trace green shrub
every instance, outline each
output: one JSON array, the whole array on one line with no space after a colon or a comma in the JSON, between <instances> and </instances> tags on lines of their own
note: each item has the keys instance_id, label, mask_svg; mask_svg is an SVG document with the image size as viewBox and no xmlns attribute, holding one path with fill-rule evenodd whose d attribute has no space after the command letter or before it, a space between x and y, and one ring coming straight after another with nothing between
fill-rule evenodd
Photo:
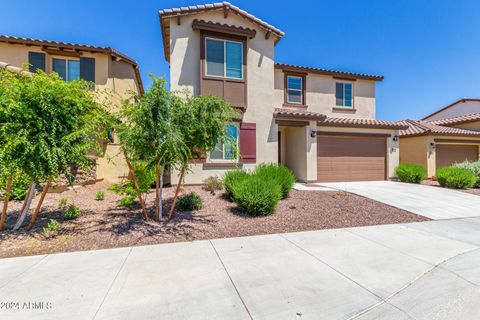
<instances>
[{"instance_id":1,"label":"green shrub","mask_svg":"<svg viewBox=\"0 0 480 320\"><path fill-rule=\"evenodd\" d=\"M271 214L275 209L282 196L282 187L273 180L267 180L262 177L255 175L247 175L247 177L242 179L234 188L234 200L240 209L246 214L260 216Z\"/></svg>"},{"instance_id":2,"label":"green shrub","mask_svg":"<svg viewBox=\"0 0 480 320\"><path fill-rule=\"evenodd\" d=\"M426 171L422 166L414 164L408 163L404 163L399 165L396 169L396 173L400 181L404 182L413 183L420 183L424 180L425 180L427 176L427 172Z\"/></svg>"},{"instance_id":3,"label":"green shrub","mask_svg":"<svg viewBox=\"0 0 480 320\"><path fill-rule=\"evenodd\" d=\"M234 170L226 172L223 178L223 182L225 189L225 193L227 198L234 199L234 194L233 189L242 181L246 179L249 175L246 171L242 170Z\"/></svg>"},{"instance_id":4,"label":"green shrub","mask_svg":"<svg viewBox=\"0 0 480 320\"><path fill-rule=\"evenodd\" d=\"M146 165L146 163L142 162L133 162L133 166L139 189L141 193L147 193L151 188L151 187L155 182L156 177L155 174L155 169ZM134 189L133 180L129 179L125 182L125 186L129 186Z\"/></svg>"},{"instance_id":5,"label":"green shrub","mask_svg":"<svg viewBox=\"0 0 480 320\"><path fill-rule=\"evenodd\" d=\"M68 208L63 214L63 218L67 220L73 220L78 218L81 214L81 213L80 209L73 204L70 204Z\"/></svg>"},{"instance_id":6,"label":"green shrub","mask_svg":"<svg viewBox=\"0 0 480 320\"><path fill-rule=\"evenodd\" d=\"M282 199L286 198L289 194L296 180L296 178L294 174L291 170L284 166L276 164L260 164L256 169L254 173L263 179L268 180L280 185L282 194Z\"/></svg>"},{"instance_id":7,"label":"green shrub","mask_svg":"<svg viewBox=\"0 0 480 320\"><path fill-rule=\"evenodd\" d=\"M69 198L63 197L59 199L58 203L58 207L61 209L66 208L68 204L68 199Z\"/></svg>"},{"instance_id":8,"label":"green shrub","mask_svg":"<svg viewBox=\"0 0 480 320\"><path fill-rule=\"evenodd\" d=\"M127 196L123 198L119 201L119 206L123 207L127 207L133 205L134 203L134 198L130 197L131 196Z\"/></svg>"},{"instance_id":9,"label":"green shrub","mask_svg":"<svg viewBox=\"0 0 480 320\"><path fill-rule=\"evenodd\" d=\"M454 164L453 167L465 169L470 171L474 173L477 177L477 182L476 187L480 186L480 161L471 162L469 161L463 161L465 162Z\"/></svg>"},{"instance_id":10,"label":"green shrub","mask_svg":"<svg viewBox=\"0 0 480 320\"><path fill-rule=\"evenodd\" d=\"M179 211L193 211L200 210L203 206L203 202L201 198L197 193L191 192L191 193L184 195L183 195L178 198L177 209Z\"/></svg>"},{"instance_id":11,"label":"green shrub","mask_svg":"<svg viewBox=\"0 0 480 320\"><path fill-rule=\"evenodd\" d=\"M108 190L113 192L118 195L121 195L123 192L123 187L118 184L112 184L108 189Z\"/></svg>"},{"instance_id":12,"label":"green shrub","mask_svg":"<svg viewBox=\"0 0 480 320\"><path fill-rule=\"evenodd\" d=\"M474 187L477 181L477 176L473 172L466 169L454 167L445 167L437 170L436 177L441 186L450 188L463 189L470 188Z\"/></svg>"},{"instance_id":13,"label":"green shrub","mask_svg":"<svg viewBox=\"0 0 480 320\"><path fill-rule=\"evenodd\" d=\"M28 190L30 183L30 179L25 175L18 171L12 175L13 179L10 191L10 200L15 200L19 201L25 199L26 194ZM5 191L6 185L8 178L8 174L0 175L0 199L2 199Z\"/></svg>"},{"instance_id":14,"label":"green shrub","mask_svg":"<svg viewBox=\"0 0 480 320\"><path fill-rule=\"evenodd\" d=\"M60 225L57 220L53 219L50 219L48 225L42 229L44 236L49 237L50 237L56 234L60 229Z\"/></svg>"},{"instance_id":15,"label":"green shrub","mask_svg":"<svg viewBox=\"0 0 480 320\"><path fill-rule=\"evenodd\" d=\"M95 199L99 201L101 201L105 199L105 192L102 190L100 190L96 192Z\"/></svg>"},{"instance_id":16,"label":"green shrub","mask_svg":"<svg viewBox=\"0 0 480 320\"><path fill-rule=\"evenodd\" d=\"M223 186L223 184L221 180L216 176L211 176L209 177L203 181L202 189L203 189L212 193L216 193L214 192L217 191L222 190Z\"/></svg>"}]
</instances>

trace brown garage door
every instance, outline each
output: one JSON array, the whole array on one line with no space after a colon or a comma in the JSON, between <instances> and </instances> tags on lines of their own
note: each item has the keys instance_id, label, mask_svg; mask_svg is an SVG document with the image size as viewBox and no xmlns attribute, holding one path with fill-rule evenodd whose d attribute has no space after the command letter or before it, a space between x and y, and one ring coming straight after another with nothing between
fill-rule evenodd
<instances>
[{"instance_id":1,"label":"brown garage door","mask_svg":"<svg viewBox=\"0 0 480 320\"><path fill-rule=\"evenodd\" d=\"M364 181L370 181L385 180L386 176L386 137L358 136L318 136L317 141L317 178L319 182Z\"/></svg>"},{"instance_id":2,"label":"brown garage door","mask_svg":"<svg viewBox=\"0 0 480 320\"><path fill-rule=\"evenodd\" d=\"M462 162L466 160L474 161L478 160L478 150L479 150L477 145L458 145L436 144L436 168L445 167L457 162Z\"/></svg>"}]
</instances>

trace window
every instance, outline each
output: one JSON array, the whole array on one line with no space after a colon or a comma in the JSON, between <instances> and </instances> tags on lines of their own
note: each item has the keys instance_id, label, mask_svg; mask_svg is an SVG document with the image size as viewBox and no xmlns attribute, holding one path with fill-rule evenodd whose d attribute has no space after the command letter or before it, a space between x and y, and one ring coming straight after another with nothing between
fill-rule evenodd
<instances>
[{"instance_id":1,"label":"window","mask_svg":"<svg viewBox=\"0 0 480 320\"><path fill-rule=\"evenodd\" d=\"M206 38L205 42L206 64L206 75L209 76L221 77L235 79L243 79L243 43L239 42Z\"/></svg>"},{"instance_id":2,"label":"window","mask_svg":"<svg viewBox=\"0 0 480 320\"><path fill-rule=\"evenodd\" d=\"M80 60L72 60L53 58L52 61L52 70L58 73L61 78L66 81L72 81L76 80L80 78Z\"/></svg>"},{"instance_id":3,"label":"window","mask_svg":"<svg viewBox=\"0 0 480 320\"><path fill-rule=\"evenodd\" d=\"M231 124L226 126L226 131L227 137L225 143L222 143L220 140L217 144L214 150L210 152L210 160L214 161L235 160L238 158L237 154L239 130L237 125Z\"/></svg>"},{"instance_id":4,"label":"window","mask_svg":"<svg viewBox=\"0 0 480 320\"><path fill-rule=\"evenodd\" d=\"M352 107L353 105L352 84L350 83L337 82L336 85L336 106L345 107Z\"/></svg>"},{"instance_id":5,"label":"window","mask_svg":"<svg viewBox=\"0 0 480 320\"><path fill-rule=\"evenodd\" d=\"M304 104L303 97L303 77L297 76L292 76L288 75L287 78L287 103L294 104Z\"/></svg>"}]
</instances>

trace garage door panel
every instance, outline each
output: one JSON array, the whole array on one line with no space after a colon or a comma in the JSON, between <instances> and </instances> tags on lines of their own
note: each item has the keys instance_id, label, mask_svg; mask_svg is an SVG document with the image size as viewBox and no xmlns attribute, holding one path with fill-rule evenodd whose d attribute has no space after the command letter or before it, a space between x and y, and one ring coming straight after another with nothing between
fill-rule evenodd
<instances>
[{"instance_id":1,"label":"garage door panel","mask_svg":"<svg viewBox=\"0 0 480 320\"><path fill-rule=\"evenodd\" d=\"M466 160L470 161L474 161L478 160L478 145L460 145L436 144L436 168L446 167L456 163L462 162Z\"/></svg>"},{"instance_id":2,"label":"garage door panel","mask_svg":"<svg viewBox=\"0 0 480 320\"><path fill-rule=\"evenodd\" d=\"M357 136L319 136L317 142L317 181L324 182L357 181L372 181L385 179L386 145L385 138Z\"/></svg>"}]
</instances>

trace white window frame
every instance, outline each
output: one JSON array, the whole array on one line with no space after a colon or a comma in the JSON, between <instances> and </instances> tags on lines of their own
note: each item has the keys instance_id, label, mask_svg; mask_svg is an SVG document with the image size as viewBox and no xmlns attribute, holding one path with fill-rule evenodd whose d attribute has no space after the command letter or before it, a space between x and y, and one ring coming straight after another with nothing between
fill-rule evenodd
<instances>
[{"instance_id":1,"label":"white window frame","mask_svg":"<svg viewBox=\"0 0 480 320\"><path fill-rule=\"evenodd\" d=\"M230 79L235 80L242 81L244 77L244 69L243 65L244 61L244 43L240 41L228 40L210 37L205 37L204 44L205 59L204 64L205 76L214 78L225 79ZM207 63L208 59L207 54L207 41L208 39L216 41L220 41L224 43L224 50L223 76L214 75L210 75L208 74ZM241 73L242 77L241 78L229 77L226 76L226 42L239 43L241 46L241 69L242 67Z\"/></svg>"},{"instance_id":2,"label":"white window frame","mask_svg":"<svg viewBox=\"0 0 480 320\"><path fill-rule=\"evenodd\" d=\"M304 84L303 83L303 77L299 76L291 75L285 75L287 76L286 87L287 85L286 91L287 89L287 103L290 104L303 105L304 98L303 95L303 89ZM300 79L301 87L300 89L289 89L288 84L288 79L290 78L296 78ZM295 91L300 91L300 102L293 102L289 100L289 95L288 91L290 90Z\"/></svg>"},{"instance_id":3,"label":"white window frame","mask_svg":"<svg viewBox=\"0 0 480 320\"><path fill-rule=\"evenodd\" d=\"M354 107L354 100L355 95L354 93L355 87L353 82L349 81L338 81L338 79L335 83L335 107L340 108L353 109ZM342 96L343 104L341 105L337 105L336 100L336 85L337 83L341 83L343 86L343 98ZM351 93L351 106L346 106L345 103L346 99L345 98L345 84L350 84L352 88Z\"/></svg>"},{"instance_id":4,"label":"white window frame","mask_svg":"<svg viewBox=\"0 0 480 320\"><path fill-rule=\"evenodd\" d=\"M65 68L66 72L65 77L66 79L63 81L67 82L71 81L68 78L68 61L78 61L80 64L80 59L72 59L64 57L59 57L55 56L51 58L51 70L52 72L56 72L53 68L53 60L55 59L60 60L64 60L65 62ZM80 75L78 79L82 79L80 77Z\"/></svg>"},{"instance_id":5,"label":"white window frame","mask_svg":"<svg viewBox=\"0 0 480 320\"><path fill-rule=\"evenodd\" d=\"M239 158L239 152L237 152L236 157L237 158L231 159L225 159L225 143L222 143L222 159L212 159L209 152L208 157L208 162L215 163L235 162L238 162ZM230 123L227 125L231 125L236 127L237 130L236 145L235 147L237 151L239 149L240 127L238 123Z\"/></svg>"}]
</instances>

